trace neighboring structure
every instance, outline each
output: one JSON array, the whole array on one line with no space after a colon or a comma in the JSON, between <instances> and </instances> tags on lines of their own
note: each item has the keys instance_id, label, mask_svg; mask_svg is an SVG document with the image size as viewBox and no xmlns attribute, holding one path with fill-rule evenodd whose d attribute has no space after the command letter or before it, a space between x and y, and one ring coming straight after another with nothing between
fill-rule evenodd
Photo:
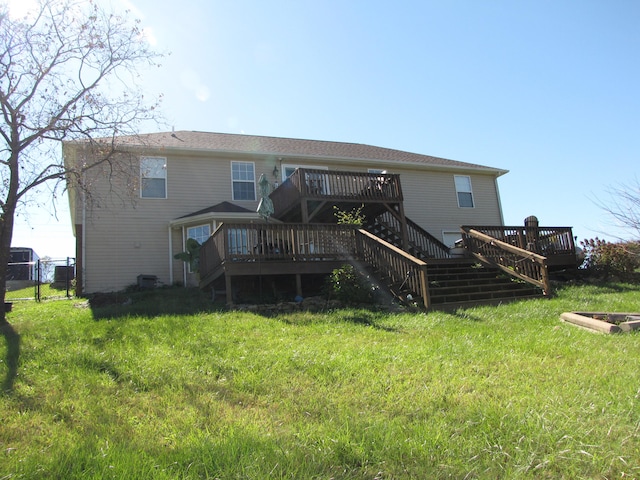
<instances>
[{"instance_id":1,"label":"neighboring structure","mask_svg":"<svg viewBox=\"0 0 640 480\"><path fill-rule=\"evenodd\" d=\"M465 224L484 225L503 225L503 219L497 181L507 170L424 155L360 144L203 132L178 131L119 138L116 146L121 152L122 162L137 181L127 183L100 167L88 171L85 183L92 185L90 198L72 185L69 196L72 222L76 239L77 285L81 294L119 290L136 283L138 278L156 278L160 284L197 284L197 278L184 263L174 258L175 254L184 250L187 237L204 243L222 222L259 223L264 221L256 211L260 199L257 181L263 173L276 190L299 167L330 172L360 172L371 175L388 173L398 178L402 187L403 200L400 204L403 214L449 247L461 237L460 226ZM91 151L84 142L64 142L63 153L67 164L92 164ZM315 173L315 178L321 185L324 175ZM290 221L306 221L299 217Z\"/></svg>"},{"instance_id":2,"label":"neighboring structure","mask_svg":"<svg viewBox=\"0 0 640 480\"><path fill-rule=\"evenodd\" d=\"M39 257L33 249L21 247L11 247L7 275L7 281L34 282L38 280L38 263Z\"/></svg>"}]
</instances>

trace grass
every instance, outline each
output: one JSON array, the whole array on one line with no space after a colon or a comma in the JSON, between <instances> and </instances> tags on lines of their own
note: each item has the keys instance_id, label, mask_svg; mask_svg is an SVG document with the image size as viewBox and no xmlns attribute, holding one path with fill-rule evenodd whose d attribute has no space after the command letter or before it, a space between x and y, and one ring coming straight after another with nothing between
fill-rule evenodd
<instances>
[{"instance_id":1,"label":"grass","mask_svg":"<svg viewBox=\"0 0 640 480\"><path fill-rule=\"evenodd\" d=\"M11 290L7 291L5 300L8 302L19 300L32 300L36 298L36 285L32 285L16 290ZM65 298L67 295L67 289L54 287L52 284L46 283L40 284L40 297L42 300L58 298ZM69 289L69 293L73 296L73 289Z\"/></svg>"},{"instance_id":2,"label":"grass","mask_svg":"<svg viewBox=\"0 0 640 480\"><path fill-rule=\"evenodd\" d=\"M640 311L639 287L623 284L571 287L562 288L555 298L457 311L395 314L348 309L316 314L300 312L272 317L251 313L215 311L196 291L162 290L95 309L80 300L17 303L9 317L12 326L0 348L0 381L4 380L4 393L0 393L0 478L126 478L130 479L263 478L369 478L640 478L640 334L598 335L558 321L560 313L571 310Z\"/></svg>"}]
</instances>

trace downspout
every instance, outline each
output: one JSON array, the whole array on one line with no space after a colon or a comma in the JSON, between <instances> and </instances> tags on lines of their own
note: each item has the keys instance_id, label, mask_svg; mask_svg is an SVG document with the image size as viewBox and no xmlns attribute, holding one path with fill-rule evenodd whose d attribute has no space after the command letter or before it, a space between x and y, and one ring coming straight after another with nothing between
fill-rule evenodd
<instances>
[{"instance_id":1,"label":"downspout","mask_svg":"<svg viewBox=\"0 0 640 480\"><path fill-rule=\"evenodd\" d=\"M187 287L187 266L186 262L183 262L183 283L184 287ZM185 232L185 228L186 227L182 226L182 251L185 252L186 250Z\"/></svg>"},{"instance_id":2,"label":"downspout","mask_svg":"<svg viewBox=\"0 0 640 480\"><path fill-rule=\"evenodd\" d=\"M172 243L171 225L169 225L168 228L168 233L169 239L168 237L169 243L168 241L169 247L169 277L170 285L174 285L174 277L172 255L173 248Z\"/></svg>"}]
</instances>

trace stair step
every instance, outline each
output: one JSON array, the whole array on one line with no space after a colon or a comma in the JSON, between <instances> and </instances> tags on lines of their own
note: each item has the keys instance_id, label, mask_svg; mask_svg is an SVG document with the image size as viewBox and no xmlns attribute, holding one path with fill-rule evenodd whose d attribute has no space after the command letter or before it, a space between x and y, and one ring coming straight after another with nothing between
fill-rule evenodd
<instances>
[{"instance_id":1,"label":"stair step","mask_svg":"<svg viewBox=\"0 0 640 480\"><path fill-rule=\"evenodd\" d=\"M542 295L540 291L535 289L517 289L513 290L508 290L489 292L484 291L480 292L452 293L444 295L431 295L431 303L434 304L455 303L464 302L473 302L483 300L498 300L533 297L541 297Z\"/></svg>"}]
</instances>

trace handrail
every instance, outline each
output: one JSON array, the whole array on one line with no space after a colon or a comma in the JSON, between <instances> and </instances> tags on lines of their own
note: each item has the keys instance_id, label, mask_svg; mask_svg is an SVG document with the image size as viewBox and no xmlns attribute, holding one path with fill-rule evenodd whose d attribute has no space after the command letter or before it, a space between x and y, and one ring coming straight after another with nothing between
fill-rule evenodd
<instances>
[{"instance_id":1,"label":"handrail","mask_svg":"<svg viewBox=\"0 0 640 480\"><path fill-rule=\"evenodd\" d=\"M200 249L200 274L203 279L222 266L224 261L252 261L275 260L301 261L322 259L327 260L339 260L352 258L356 252L355 235L355 227L351 225L307 224L284 224L222 223Z\"/></svg>"},{"instance_id":2,"label":"handrail","mask_svg":"<svg viewBox=\"0 0 640 480\"><path fill-rule=\"evenodd\" d=\"M510 244L479 231L472 227L463 226L462 231L462 237L465 248L478 259L496 266L507 273L520 279L533 284L542 289L545 295L549 295L551 292L547 261L546 257Z\"/></svg>"},{"instance_id":3,"label":"handrail","mask_svg":"<svg viewBox=\"0 0 640 480\"><path fill-rule=\"evenodd\" d=\"M327 260L362 261L386 273L392 282L401 283L410 291L422 298L425 308L429 308L429 299L426 270L426 263L368 232L362 229L358 230L352 225L300 224L237 224L223 223L200 248L200 273L202 280L223 267L224 262L247 262L268 260L299 261Z\"/></svg>"},{"instance_id":4,"label":"handrail","mask_svg":"<svg viewBox=\"0 0 640 480\"><path fill-rule=\"evenodd\" d=\"M337 171L318 169L297 168L293 174L271 193L270 197L274 206L274 214L276 218L302 199L329 200L345 200L359 202L403 202L403 197L399 174L354 172L350 171Z\"/></svg>"},{"instance_id":5,"label":"handrail","mask_svg":"<svg viewBox=\"0 0 640 480\"><path fill-rule=\"evenodd\" d=\"M450 258L449 249L446 245L439 240L410 219L406 217L409 249L414 251L415 256L424 260L431 258L436 259L443 259ZM391 230L399 236L401 231L400 220L389 212L386 212L376 217L375 222L380 225Z\"/></svg>"},{"instance_id":6,"label":"handrail","mask_svg":"<svg viewBox=\"0 0 640 480\"><path fill-rule=\"evenodd\" d=\"M552 255L575 255L575 244L571 227L543 227L521 226L474 226L461 226L463 231L466 229L473 229L484 234L508 244L548 257Z\"/></svg>"},{"instance_id":7,"label":"handrail","mask_svg":"<svg viewBox=\"0 0 640 480\"><path fill-rule=\"evenodd\" d=\"M409 290L421 297L425 308L429 308L430 303L427 279L427 264L421 260L409 254L363 229L359 229L357 237L357 248L360 258L366 263L387 274L393 283L401 283Z\"/></svg>"}]
</instances>

